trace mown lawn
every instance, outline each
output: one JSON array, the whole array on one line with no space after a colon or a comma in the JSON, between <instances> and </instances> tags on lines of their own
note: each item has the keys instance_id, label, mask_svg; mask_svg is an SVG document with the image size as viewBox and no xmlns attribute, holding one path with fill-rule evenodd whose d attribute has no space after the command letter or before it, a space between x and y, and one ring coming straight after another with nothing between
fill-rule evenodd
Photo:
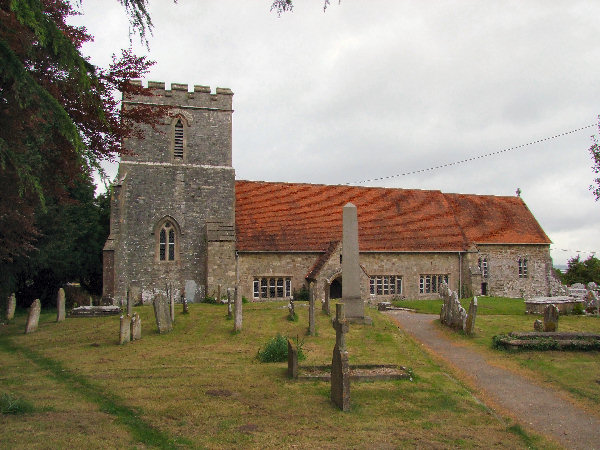
<instances>
[{"instance_id":1,"label":"mown lawn","mask_svg":"<svg viewBox=\"0 0 600 450\"><path fill-rule=\"evenodd\" d=\"M448 374L409 337L395 327L389 318L372 309L373 326L351 325L347 341L351 363L400 364L413 370L413 380L353 383L351 387L351 411L343 414L330 403L329 383L292 381L285 377L286 363L261 364L255 357L259 348L278 332L293 337L298 336L308 357L302 365L330 363L335 337L329 316L317 313L317 337L307 337L308 311L304 304L297 303L298 322L288 322L285 303L244 304L244 330L234 335L232 320L227 320L225 305L191 304L189 316L178 315L173 333L157 335L151 306L137 307L142 320L142 340L118 346L119 318L68 319L57 325L53 311L43 312L38 332L23 335L25 316L21 313L10 325L0 327L0 391L33 404L34 412L17 415L0 414L0 448L107 448L153 447L158 448L225 448L240 447L263 448L343 448L416 447L420 448L489 447L510 448L553 447L547 440L522 431L521 425L496 417L476 400L465 385Z\"/></svg>"},{"instance_id":2,"label":"mown lawn","mask_svg":"<svg viewBox=\"0 0 600 450\"><path fill-rule=\"evenodd\" d=\"M501 297L478 297L478 315L521 315L525 314L525 307L524 300L520 299ZM413 309L421 313L437 314L439 315L443 302L440 298L435 300L396 300L392 302L394 306ZM460 299L461 304L468 312L470 298Z\"/></svg>"}]
</instances>

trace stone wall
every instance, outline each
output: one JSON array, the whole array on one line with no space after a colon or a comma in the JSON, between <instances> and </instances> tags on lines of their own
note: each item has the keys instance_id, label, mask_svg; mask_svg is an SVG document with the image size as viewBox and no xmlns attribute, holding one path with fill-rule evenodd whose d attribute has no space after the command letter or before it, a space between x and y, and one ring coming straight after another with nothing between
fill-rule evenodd
<instances>
[{"instance_id":1,"label":"stone wall","mask_svg":"<svg viewBox=\"0 0 600 450\"><path fill-rule=\"evenodd\" d=\"M481 295L481 283L487 283L487 294L494 296L517 297L526 297L545 296L549 295L552 264L548 245L501 245L479 244L476 252L467 254L465 261L472 274L479 275L469 280L474 295ZM483 278L477 268L479 257L488 257L488 278ZM519 277L519 270L518 261L520 257L527 258L527 277Z\"/></svg>"}]
</instances>

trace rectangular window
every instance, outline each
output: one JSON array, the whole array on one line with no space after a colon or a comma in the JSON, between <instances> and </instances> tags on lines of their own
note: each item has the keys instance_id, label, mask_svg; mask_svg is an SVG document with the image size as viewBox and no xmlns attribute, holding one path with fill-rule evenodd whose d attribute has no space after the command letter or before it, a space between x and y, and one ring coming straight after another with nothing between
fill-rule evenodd
<instances>
[{"instance_id":1,"label":"rectangular window","mask_svg":"<svg viewBox=\"0 0 600 450\"><path fill-rule=\"evenodd\" d=\"M521 278L525 278L528 276L528 272L527 263L528 262L527 258L519 258L518 262L519 276Z\"/></svg>"},{"instance_id":2,"label":"rectangular window","mask_svg":"<svg viewBox=\"0 0 600 450\"><path fill-rule=\"evenodd\" d=\"M374 275L370 277L370 291L371 295L383 296L398 295L402 295L402 277L395 275Z\"/></svg>"},{"instance_id":3,"label":"rectangular window","mask_svg":"<svg viewBox=\"0 0 600 450\"><path fill-rule=\"evenodd\" d=\"M419 292L422 293L438 293L440 289L442 282L448 283L449 278L448 274L435 274L431 275L420 275Z\"/></svg>"},{"instance_id":4,"label":"rectangular window","mask_svg":"<svg viewBox=\"0 0 600 450\"><path fill-rule=\"evenodd\" d=\"M255 299L269 299L288 298L292 296L291 287L291 277L264 277L262 278L254 278L253 283L253 294Z\"/></svg>"}]
</instances>

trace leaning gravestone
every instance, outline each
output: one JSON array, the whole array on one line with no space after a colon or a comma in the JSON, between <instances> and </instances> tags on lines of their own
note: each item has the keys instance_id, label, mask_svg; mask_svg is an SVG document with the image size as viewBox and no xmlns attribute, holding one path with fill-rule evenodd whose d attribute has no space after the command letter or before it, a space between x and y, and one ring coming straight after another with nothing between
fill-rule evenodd
<instances>
[{"instance_id":1,"label":"leaning gravestone","mask_svg":"<svg viewBox=\"0 0 600 450\"><path fill-rule=\"evenodd\" d=\"M342 300L346 307L346 319L351 322L359 323L372 324L372 319L364 315L364 303L361 296L360 281L360 277L361 269L359 263L359 252L358 229L357 209L355 205L351 203L347 203L343 208L343 230L342 253L342 275L343 279L342 288Z\"/></svg>"},{"instance_id":2,"label":"leaning gravestone","mask_svg":"<svg viewBox=\"0 0 600 450\"><path fill-rule=\"evenodd\" d=\"M39 299L35 299L31 305L29 309L25 330L25 334L31 333L37 330L38 326L41 309L41 304Z\"/></svg>"},{"instance_id":3,"label":"leaning gravestone","mask_svg":"<svg viewBox=\"0 0 600 450\"><path fill-rule=\"evenodd\" d=\"M234 332L240 332L242 329L242 302L239 290L237 285L234 290Z\"/></svg>"},{"instance_id":4,"label":"leaning gravestone","mask_svg":"<svg viewBox=\"0 0 600 450\"><path fill-rule=\"evenodd\" d=\"M6 316L7 320L12 320L14 317L16 306L16 298L15 293L12 293L8 299L7 306Z\"/></svg>"},{"instance_id":5,"label":"leaning gravestone","mask_svg":"<svg viewBox=\"0 0 600 450\"><path fill-rule=\"evenodd\" d=\"M474 333L475 322L477 311L477 298L475 297L471 300L465 323L464 332L469 335Z\"/></svg>"},{"instance_id":6,"label":"leaning gravestone","mask_svg":"<svg viewBox=\"0 0 600 450\"><path fill-rule=\"evenodd\" d=\"M141 320L138 313L137 312L131 317L130 326L130 335L131 341L137 340L141 339Z\"/></svg>"},{"instance_id":7,"label":"leaning gravestone","mask_svg":"<svg viewBox=\"0 0 600 450\"><path fill-rule=\"evenodd\" d=\"M63 288L58 289L57 300L57 317L56 322L61 322L65 320L65 292Z\"/></svg>"},{"instance_id":8,"label":"leaning gravestone","mask_svg":"<svg viewBox=\"0 0 600 450\"><path fill-rule=\"evenodd\" d=\"M120 327L119 344L122 345L128 342L130 342L131 338L131 328L130 330L131 323L130 316L121 315L120 320Z\"/></svg>"},{"instance_id":9,"label":"leaning gravestone","mask_svg":"<svg viewBox=\"0 0 600 450\"><path fill-rule=\"evenodd\" d=\"M161 292L154 297L153 302L154 312L158 330L159 334L170 332L173 328L173 323L171 319L170 306L166 298Z\"/></svg>"},{"instance_id":10,"label":"leaning gravestone","mask_svg":"<svg viewBox=\"0 0 600 450\"><path fill-rule=\"evenodd\" d=\"M555 304L551 304L546 307L544 311L543 324L544 332L554 332L558 331L559 311Z\"/></svg>"},{"instance_id":11,"label":"leaning gravestone","mask_svg":"<svg viewBox=\"0 0 600 450\"><path fill-rule=\"evenodd\" d=\"M336 316L332 323L333 326L336 331L336 343L333 352L331 372L331 400L343 411L349 410L350 406L350 371L348 359L348 354L345 343L345 335L349 329L348 322L344 314L344 304L340 303L336 305Z\"/></svg>"},{"instance_id":12,"label":"leaning gravestone","mask_svg":"<svg viewBox=\"0 0 600 450\"><path fill-rule=\"evenodd\" d=\"M308 331L310 336L315 336L316 332L315 327L315 300L314 283L310 281L309 286L309 327Z\"/></svg>"}]
</instances>

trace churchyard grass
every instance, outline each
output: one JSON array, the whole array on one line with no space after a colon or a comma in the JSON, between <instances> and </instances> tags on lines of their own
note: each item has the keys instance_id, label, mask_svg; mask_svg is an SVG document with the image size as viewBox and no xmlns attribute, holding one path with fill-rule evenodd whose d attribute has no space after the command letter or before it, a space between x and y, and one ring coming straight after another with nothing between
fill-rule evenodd
<instances>
[{"instance_id":1,"label":"churchyard grass","mask_svg":"<svg viewBox=\"0 0 600 450\"><path fill-rule=\"evenodd\" d=\"M278 333L303 340L306 357L301 366L330 364L335 336L329 317L319 311L316 315L317 336L307 336L308 309L304 303L296 303L297 322L288 322L285 302L245 304L243 330L235 335L225 305L191 304L187 315L177 314L173 332L158 335L151 306L135 307L142 320L142 340L119 346L119 317L71 318L56 324L56 311L43 311L37 332L24 336L25 315L19 314L11 324L0 328L0 393L6 392L33 405L33 412L17 415L0 415L0 448L154 447L159 448L187 447L212 448L249 447L253 448L437 447L553 448L553 444L510 420L497 417L476 400L469 389L394 325L390 318L372 309L368 313L373 319L373 326L351 325L346 339L351 364L398 364L411 368L414 379L351 384L351 410L343 414L330 403L329 383L296 381L286 378L286 363L260 363L256 357L258 349Z\"/></svg>"}]
</instances>

